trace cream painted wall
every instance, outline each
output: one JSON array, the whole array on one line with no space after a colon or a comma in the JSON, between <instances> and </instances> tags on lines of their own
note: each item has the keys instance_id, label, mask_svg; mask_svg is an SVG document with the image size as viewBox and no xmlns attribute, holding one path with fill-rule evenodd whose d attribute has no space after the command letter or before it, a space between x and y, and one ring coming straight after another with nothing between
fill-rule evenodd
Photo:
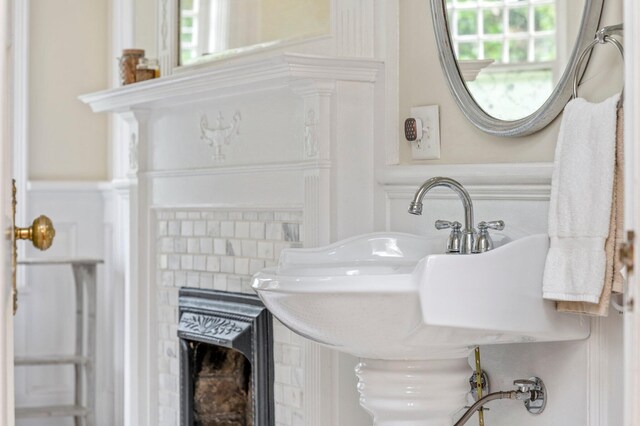
<instances>
[{"instance_id":1,"label":"cream painted wall","mask_svg":"<svg viewBox=\"0 0 640 426\"><path fill-rule=\"evenodd\" d=\"M29 105L28 124L29 178L36 180L48 179L57 180L103 180L107 178L107 119L105 115L94 114L77 99L78 95L104 89L108 84L108 69L106 53L108 49L108 0L30 0L29 43Z\"/></svg>"},{"instance_id":2,"label":"cream painted wall","mask_svg":"<svg viewBox=\"0 0 640 426\"><path fill-rule=\"evenodd\" d=\"M261 33L260 38L267 41L287 39L294 37L303 37L309 34L324 34L330 31L330 0L313 0L309 1L291 0L260 0L261 14L260 29Z\"/></svg>"},{"instance_id":3,"label":"cream painted wall","mask_svg":"<svg viewBox=\"0 0 640 426\"><path fill-rule=\"evenodd\" d=\"M414 106L438 104L440 108L441 146L441 159L418 162L411 160L410 147L403 134L399 135L401 163L483 163L552 161L560 122L557 118L550 126L534 135L520 138L501 138L484 134L467 121L451 96L440 66L430 13L429 0L402 0L400 6L400 124L409 116L410 107ZM592 60L580 94L591 101L603 100L622 88L622 61L613 46L597 46ZM607 0L601 24L606 25L622 22L622 0Z\"/></svg>"},{"instance_id":4,"label":"cream painted wall","mask_svg":"<svg viewBox=\"0 0 640 426\"><path fill-rule=\"evenodd\" d=\"M157 20L157 0L133 0L135 4L135 32L134 36L135 44L134 48L140 48L145 50L145 55L149 58L157 58L156 24Z\"/></svg>"}]
</instances>

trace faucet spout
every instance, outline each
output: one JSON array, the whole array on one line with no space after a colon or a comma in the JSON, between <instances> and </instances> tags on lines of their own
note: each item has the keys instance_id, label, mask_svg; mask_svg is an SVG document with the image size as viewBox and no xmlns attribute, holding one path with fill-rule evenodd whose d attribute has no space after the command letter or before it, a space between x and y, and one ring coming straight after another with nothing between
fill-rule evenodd
<instances>
[{"instance_id":1,"label":"faucet spout","mask_svg":"<svg viewBox=\"0 0 640 426\"><path fill-rule=\"evenodd\" d=\"M464 217L465 226L462 231L463 235L463 243L461 249L462 253L472 253L474 226L474 217L472 200L465 188L460 183L453 179L445 177L434 177L424 182L416 192L413 199L410 204L408 211L410 214L421 215L423 206L422 200L429 191L434 188L440 186L448 188L457 193L464 207Z\"/></svg>"}]
</instances>

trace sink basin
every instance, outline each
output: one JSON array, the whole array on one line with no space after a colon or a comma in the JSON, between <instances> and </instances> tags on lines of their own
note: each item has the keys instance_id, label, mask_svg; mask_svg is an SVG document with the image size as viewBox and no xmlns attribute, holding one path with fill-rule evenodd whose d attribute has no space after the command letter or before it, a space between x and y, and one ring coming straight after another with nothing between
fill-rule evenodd
<instances>
[{"instance_id":1,"label":"sink basin","mask_svg":"<svg viewBox=\"0 0 640 426\"><path fill-rule=\"evenodd\" d=\"M525 342L539 342L584 339L589 335L589 323L576 316L556 312L554 302L542 300L542 277L548 245L547 235L533 235L513 241L503 235L493 237L498 248L482 254L460 255L441 254L446 243L442 237L426 237L397 233L375 233L352 238L318 249L290 249L283 251L277 267L260 272L254 276L253 287L270 311L282 322L296 332L317 342L360 357L392 360L423 359L441 359L466 356L470 348L480 345Z\"/></svg>"},{"instance_id":2,"label":"sink basin","mask_svg":"<svg viewBox=\"0 0 640 426\"><path fill-rule=\"evenodd\" d=\"M297 333L322 344L362 358L356 369L361 405L372 414L376 426L451 426L455 415L465 404L471 370L466 358L474 346L523 342L543 342L585 339L589 334L589 322L578 316L556 312L554 302L542 300L542 278L548 246L547 235L535 235L513 240L504 235L494 233L495 248L487 253L467 255L442 254L446 237L426 237L397 233L378 233L359 236L317 249L290 249L282 251L278 267L263 270L254 276L253 287L269 310L283 323Z\"/></svg>"}]
</instances>

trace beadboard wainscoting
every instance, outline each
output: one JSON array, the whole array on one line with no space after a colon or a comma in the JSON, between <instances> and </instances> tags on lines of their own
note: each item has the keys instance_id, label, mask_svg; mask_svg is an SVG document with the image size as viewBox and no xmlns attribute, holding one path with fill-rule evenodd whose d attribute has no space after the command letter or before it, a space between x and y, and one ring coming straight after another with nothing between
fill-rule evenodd
<instances>
[{"instance_id":1,"label":"beadboard wainscoting","mask_svg":"<svg viewBox=\"0 0 640 426\"><path fill-rule=\"evenodd\" d=\"M483 368L489 375L492 391L512 389L514 379L539 376L545 381L550 397L546 411L539 416L532 416L519 404L502 401L491 403L485 418L488 423L498 426L534 425L557 426L572 425L605 426L622 424L622 316L612 309L608 318L583 319L591 322L591 336L585 341L549 343L534 343L487 346L481 348ZM439 219L463 221L463 208L458 195L447 189L437 188L425 197L423 216L414 216L407 213L408 204L420 184L430 177L443 176L454 178L464 185L473 199L476 222L503 219L506 225L504 232L516 237L546 232L553 165L549 163L529 163L525 164L489 164L410 166L394 166L378 169L376 177L381 189L377 199L377 210L383 212L378 223L387 230L424 234L449 231L435 231L434 222ZM478 423L476 415L469 423Z\"/></svg>"}]
</instances>

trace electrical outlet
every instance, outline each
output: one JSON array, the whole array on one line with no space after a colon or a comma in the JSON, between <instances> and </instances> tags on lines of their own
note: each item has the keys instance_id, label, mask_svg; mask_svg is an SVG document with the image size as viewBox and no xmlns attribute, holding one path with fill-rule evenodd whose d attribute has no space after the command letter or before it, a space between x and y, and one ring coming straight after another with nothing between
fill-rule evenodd
<instances>
[{"instance_id":1,"label":"electrical outlet","mask_svg":"<svg viewBox=\"0 0 640 426\"><path fill-rule=\"evenodd\" d=\"M411 142L412 158L415 160L440 159L440 140L439 117L439 109L438 105L411 107L411 117L422 120L422 139Z\"/></svg>"}]
</instances>

